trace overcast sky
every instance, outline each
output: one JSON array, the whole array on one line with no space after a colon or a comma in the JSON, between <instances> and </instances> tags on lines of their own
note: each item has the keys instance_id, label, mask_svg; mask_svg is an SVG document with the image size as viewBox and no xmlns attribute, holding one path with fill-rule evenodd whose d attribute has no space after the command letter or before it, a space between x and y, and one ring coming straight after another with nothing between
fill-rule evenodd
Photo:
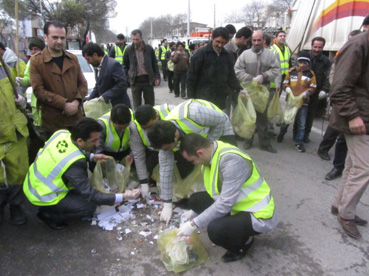
<instances>
[{"instance_id":1,"label":"overcast sky","mask_svg":"<svg viewBox=\"0 0 369 276\"><path fill-rule=\"evenodd\" d=\"M126 34L135 29L145 20L151 17L157 18L163 15L171 14L173 17L177 14L183 13L187 14L188 6L188 0L161 0L157 1L149 0L131 0L127 1L117 0L117 6L116 8L117 14L116 18L110 19L110 29L116 32ZM224 23L224 18L228 15L235 12L240 12L248 4L252 2L252 0L190 0L191 10L191 21L208 24L212 28L214 24L214 4L215 8L216 26L220 26ZM268 0L258 0L264 2L268 2Z\"/></svg>"}]
</instances>

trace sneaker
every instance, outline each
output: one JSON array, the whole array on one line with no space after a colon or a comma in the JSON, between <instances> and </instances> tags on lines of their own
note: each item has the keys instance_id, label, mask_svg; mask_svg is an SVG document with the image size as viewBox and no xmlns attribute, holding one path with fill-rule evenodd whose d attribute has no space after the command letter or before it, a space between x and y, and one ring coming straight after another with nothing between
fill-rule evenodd
<instances>
[{"instance_id":1,"label":"sneaker","mask_svg":"<svg viewBox=\"0 0 369 276\"><path fill-rule=\"evenodd\" d=\"M295 148L300 152L305 152L305 148L303 144L304 143L297 143L299 144L295 144Z\"/></svg>"},{"instance_id":2,"label":"sneaker","mask_svg":"<svg viewBox=\"0 0 369 276\"><path fill-rule=\"evenodd\" d=\"M241 259L244 258L248 250L252 245L254 241L254 237L249 237L248 241L246 243L243 248L236 252L227 251L221 258L224 263L226 263L236 261Z\"/></svg>"},{"instance_id":3,"label":"sneaker","mask_svg":"<svg viewBox=\"0 0 369 276\"><path fill-rule=\"evenodd\" d=\"M247 142L245 141L243 148L246 150L250 149L252 147L252 143Z\"/></svg>"},{"instance_id":4,"label":"sneaker","mask_svg":"<svg viewBox=\"0 0 369 276\"><path fill-rule=\"evenodd\" d=\"M277 137L277 142L280 143L283 141L284 135L285 134L279 133L279 135Z\"/></svg>"},{"instance_id":5,"label":"sneaker","mask_svg":"<svg viewBox=\"0 0 369 276\"><path fill-rule=\"evenodd\" d=\"M16 205L10 205L10 210L11 222L15 225L19 226L24 224L27 222L27 218L24 212L21 207L22 206Z\"/></svg>"}]
</instances>

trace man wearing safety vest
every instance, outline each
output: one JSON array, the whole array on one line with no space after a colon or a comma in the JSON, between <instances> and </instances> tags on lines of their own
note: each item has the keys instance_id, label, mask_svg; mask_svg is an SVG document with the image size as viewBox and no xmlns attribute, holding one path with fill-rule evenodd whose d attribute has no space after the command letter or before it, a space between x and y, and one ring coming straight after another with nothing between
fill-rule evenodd
<instances>
[{"instance_id":1,"label":"man wearing safety vest","mask_svg":"<svg viewBox=\"0 0 369 276\"><path fill-rule=\"evenodd\" d=\"M270 88L275 88L276 93L280 93L283 81L290 67L291 68L292 67L291 62L291 52L289 48L285 43L286 39L286 32L284 31L279 31L277 34L276 39L276 43L271 46L270 49L276 56L277 57L280 64L281 79L280 80L280 76L273 82L270 84Z\"/></svg>"},{"instance_id":2,"label":"man wearing safety vest","mask_svg":"<svg viewBox=\"0 0 369 276\"><path fill-rule=\"evenodd\" d=\"M162 68L162 70L164 81L167 81L167 61L165 57L165 53L170 50L169 45L168 47L168 42L165 38L162 42L162 46L159 49L159 58L161 62Z\"/></svg>"},{"instance_id":3,"label":"man wearing safety vest","mask_svg":"<svg viewBox=\"0 0 369 276\"><path fill-rule=\"evenodd\" d=\"M203 178L206 191L192 194L189 200L190 210L185 212L181 217L181 226L177 236L190 236L198 228L206 226L209 238L214 244L224 247L227 251L222 257L222 261L226 263L242 259L253 243L255 235L267 232L275 228L279 222L275 212L274 200L271 194L270 188L254 162L248 155L235 146L219 141L211 141L198 134L189 134L183 138L180 148L184 158L195 165L202 165Z\"/></svg>"},{"instance_id":4,"label":"man wearing safety vest","mask_svg":"<svg viewBox=\"0 0 369 276\"><path fill-rule=\"evenodd\" d=\"M138 107L135 111L135 119L133 123L129 125L131 142L131 148L135 163L138 178L141 185L141 192L143 199L149 196L149 184L155 184L154 180L150 178L154 168L158 163L158 156L159 150L152 147L149 139L147 135L147 132L156 121L164 119L175 106L165 104L154 106L146 104Z\"/></svg>"},{"instance_id":5,"label":"man wearing safety vest","mask_svg":"<svg viewBox=\"0 0 369 276\"><path fill-rule=\"evenodd\" d=\"M110 111L98 119L98 123L99 122L103 129L100 133L99 138L100 142L98 147L97 145L96 153L102 153L113 157L115 160L120 161L125 157L130 154L130 143L129 126L132 121L133 123L133 114L130 108L123 104L118 104Z\"/></svg>"},{"instance_id":6,"label":"man wearing safety vest","mask_svg":"<svg viewBox=\"0 0 369 276\"><path fill-rule=\"evenodd\" d=\"M24 194L33 205L40 206L37 216L53 230L59 230L63 229L68 225L64 222L71 219L77 219L92 216L98 204L99 205L112 205L120 203L126 199L136 199L139 195L139 190L127 191L124 193L110 194L106 194L99 192L92 187L87 174L87 161L94 161L94 162L106 160L108 156L101 154L88 154L85 152L93 152L95 148L99 145L99 133L102 129L101 125L95 120L91 118L82 118L74 124L70 131L63 129L55 132L40 151L35 161L30 167L23 185Z\"/></svg>"},{"instance_id":7,"label":"man wearing safety vest","mask_svg":"<svg viewBox=\"0 0 369 276\"><path fill-rule=\"evenodd\" d=\"M108 55L118 61L122 66L123 64L123 59L127 46L127 45L125 42L125 36L122 34L118 34L116 38L117 38L117 41L113 48L112 46Z\"/></svg>"},{"instance_id":8,"label":"man wearing safety vest","mask_svg":"<svg viewBox=\"0 0 369 276\"><path fill-rule=\"evenodd\" d=\"M154 123L148 132L148 136L152 146L159 149L159 169L161 189L161 197L164 202L164 207L160 219L168 223L172 215L172 183L175 160L177 161L176 164L182 179L190 174L194 166L189 162L183 158L179 151L179 144L181 140L186 134L193 133L198 133L213 140L221 140L236 145L236 141L232 126L230 122L229 117L214 104L204 100L193 99L183 102L175 107L164 120L160 120Z\"/></svg>"}]
</instances>

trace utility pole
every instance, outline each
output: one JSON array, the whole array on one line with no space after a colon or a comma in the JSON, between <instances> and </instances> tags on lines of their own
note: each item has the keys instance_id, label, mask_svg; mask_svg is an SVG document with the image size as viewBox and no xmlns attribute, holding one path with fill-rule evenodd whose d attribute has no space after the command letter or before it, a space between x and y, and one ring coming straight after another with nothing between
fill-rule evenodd
<instances>
[{"instance_id":1,"label":"utility pole","mask_svg":"<svg viewBox=\"0 0 369 276\"><path fill-rule=\"evenodd\" d=\"M187 37L191 36L190 35L190 0L188 0L188 7L187 22Z\"/></svg>"},{"instance_id":2,"label":"utility pole","mask_svg":"<svg viewBox=\"0 0 369 276\"><path fill-rule=\"evenodd\" d=\"M214 30L216 26L216 5L214 2Z\"/></svg>"}]
</instances>

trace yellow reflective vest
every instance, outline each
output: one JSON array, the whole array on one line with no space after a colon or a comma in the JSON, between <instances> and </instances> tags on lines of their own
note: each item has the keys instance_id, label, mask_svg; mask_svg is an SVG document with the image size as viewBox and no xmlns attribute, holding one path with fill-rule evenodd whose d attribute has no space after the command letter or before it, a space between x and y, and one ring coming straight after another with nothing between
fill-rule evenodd
<instances>
[{"instance_id":1,"label":"yellow reflective vest","mask_svg":"<svg viewBox=\"0 0 369 276\"><path fill-rule=\"evenodd\" d=\"M165 47L166 46L161 46L161 53L160 60L165 60L165 53L170 50L169 46Z\"/></svg>"},{"instance_id":2,"label":"yellow reflective vest","mask_svg":"<svg viewBox=\"0 0 369 276\"><path fill-rule=\"evenodd\" d=\"M147 134L142 128L140 124L139 124L136 119L134 122L136 126L138 132L142 141L143 145L153 150L158 150L151 147L148 139ZM158 113L160 117L161 120L165 120L164 119L169 113L170 112L169 107L167 103L160 105L158 105L153 107Z\"/></svg>"},{"instance_id":3,"label":"yellow reflective vest","mask_svg":"<svg viewBox=\"0 0 369 276\"><path fill-rule=\"evenodd\" d=\"M278 52L279 57L281 72L282 75L286 75L289 69L289 61L291 57L291 53L289 48L286 44L284 47L284 53L277 44L273 44L270 48L270 50L274 52L274 54L277 54ZM270 85L271 88L275 88L275 84L273 81Z\"/></svg>"},{"instance_id":4,"label":"yellow reflective vest","mask_svg":"<svg viewBox=\"0 0 369 276\"><path fill-rule=\"evenodd\" d=\"M23 186L24 193L30 202L35 205L44 206L56 205L66 196L70 189L64 182L62 178L65 171L75 162L80 159L84 159L85 155L80 150L72 141L70 132L66 130L59 130L52 135L45 145L39 152L34 163L32 163L26 176Z\"/></svg>"},{"instance_id":5,"label":"yellow reflective vest","mask_svg":"<svg viewBox=\"0 0 369 276\"><path fill-rule=\"evenodd\" d=\"M126 128L122 137L121 139L115 128L112 121L110 119L111 110L109 112L105 114L101 117L98 120L102 121L105 125L106 137L104 146L106 151L111 152L120 152L124 151L128 149L130 145L130 142L129 127ZM133 121L134 120L132 111L130 109L131 115L131 121Z\"/></svg>"},{"instance_id":6,"label":"yellow reflective vest","mask_svg":"<svg viewBox=\"0 0 369 276\"><path fill-rule=\"evenodd\" d=\"M236 202L231 211L231 216L239 212L251 212L256 218L263 219L268 219L272 217L274 213L274 200L270 193L270 188L258 170L255 164L249 156L238 148L226 143L217 140L217 147L213 155L210 166L202 166L204 183L207 193L215 200L220 197L222 185L219 179L219 173L220 169L219 166L221 157L225 154L230 153L236 154L251 162L253 167L252 174L243 185Z\"/></svg>"},{"instance_id":7,"label":"yellow reflective vest","mask_svg":"<svg viewBox=\"0 0 369 276\"><path fill-rule=\"evenodd\" d=\"M115 60L116 60L121 64L123 64L124 56L125 52L127 48L127 45L125 45L123 51L122 51L120 47L116 45L114 45L115 55Z\"/></svg>"}]
</instances>

